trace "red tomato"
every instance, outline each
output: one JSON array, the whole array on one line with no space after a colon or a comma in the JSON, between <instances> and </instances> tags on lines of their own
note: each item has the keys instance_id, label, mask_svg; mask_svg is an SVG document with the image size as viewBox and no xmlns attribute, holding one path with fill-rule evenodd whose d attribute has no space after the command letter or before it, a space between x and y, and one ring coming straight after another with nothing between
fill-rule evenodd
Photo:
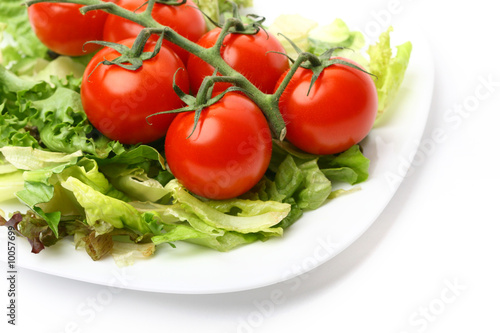
<instances>
[{"instance_id":1,"label":"red tomato","mask_svg":"<svg viewBox=\"0 0 500 333\"><path fill-rule=\"evenodd\" d=\"M372 127L376 117L378 104L377 93L374 82L369 75L359 70L345 65L335 64L326 68L321 74L308 93L313 73L309 69L299 68L286 88L279 102L279 107L287 126L287 133L286 138L297 147L307 152L315 154L332 154L341 152L360 142L368 133ZM278 85L283 80L284 74Z\"/></svg>"},{"instance_id":2,"label":"red tomato","mask_svg":"<svg viewBox=\"0 0 500 333\"><path fill-rule=\"evenodd\" d=\"M103 27L108 14L99 10L95 10L82 15L79 9L83 5L56 3L37 3L29 6L28 10L29 20L36 35L44 45L58 54L70 56L80 56L97 50L101 47L96 44L89 44L82 46L85 42L93 40L102 40Z\"/></svg>"},{"instance_id":3,"label":"red tomato","mask_svg":"<svg viewBox=\"0 0 500 333\"><path fill-rule=\"evenodd\" d=\"M120 55L112 48L105 48L101 50L92 58L85 71L81 88L81 96L83 107L91 123L102 133L109 138L126 144L147 143L161 138L166 134L168 127L176 114L163 114L149 118L150 125L145 118L154 113L176 109L182 107L183 103L172 88L174 73L180 68L184 69L176 73L176 84L184 91L189 91L189 82L187 73L181 60L173 51L162 45L160 52L152 59L144 61L143 66L134 71L125 69L116 65L97 65L104 59L112 60ZM155 45L149 42L144 49L147 53L153 51ZM130 47L135 39L131 38L120 43Z\"/></svg>"},{"instance_id":4,"label":"red tomato","mask_svg":"<svg viewBox=\"0 0 500 333\"><path fill-rule=\"evenodd\" d=\"M268 51L273 51L285 53L285 50L278 40L272 35L267 33L261 29L256 35L246 35L233 33L225 37L221 51L221 55L226 62L234 69L244 76L262 91L266 93L272 93L276 83L280 77L289 67L289 63L286 56L270 52ZM194 92L197 92L204 78L212 75L214 71L213 67L194 55L190 55L187 66L190 78L191 87ZM217 39L221 32L221 28L215 28L203 36L198 42L199 45L207 48L215 45ZM214 87L214 95L223 91L231 85L224 83L217 83Z\"/></svg>"},{"instance_id":5,"label":"red tomato","mask_svg":"<svg viewBox=\"0 0 500 333\"><path fill-rule=\"evenodd\" d=\"M203 15L195 4L191 0L187 0L186 4L180 5L175 5L155 4L152 12L152 16L158 23L171 28L184 37L194 42L196 42L207 30L206 22ZM104 38L106 41L115 42L128 38L135 37L139 34L143 27L138 24L114 15L110 15L104 27ZM118 0L117 4L126 9L134 11L138 13L143 12L146 8L145 0ZM178 46L165 40L164 43L178 54L183 62L187 63L189 53Z\"/></svg>"},{"instance_id":6,"label":"red tomato","mask_svg":"<svg viewBox=\"0 0 500 333\"><path fill-rule=\"evenodd\" d=\"M187 189L196 194L211 199L226 199L236 197L248 191L262 178L270 162L272 147L271 134L267 122L260 109L247 97L237 93L228 93L218 102L202 111L195 130L191 136L194 124L194 112L181 113L173 121L167 133L165 144L166 159L172 173Z\"/></svg>"}]
</instances>

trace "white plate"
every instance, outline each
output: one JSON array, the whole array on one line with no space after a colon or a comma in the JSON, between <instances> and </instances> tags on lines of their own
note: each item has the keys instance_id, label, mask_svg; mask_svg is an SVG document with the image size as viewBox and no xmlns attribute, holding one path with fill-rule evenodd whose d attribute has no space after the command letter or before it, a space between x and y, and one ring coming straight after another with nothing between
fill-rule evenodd
<instances>
[{"instance_id":1,"label":"white plate","mask_svg":"<svg viewBox=\"0 0 500 333\"><path fill-rule=\"evenodd\" d=\"M256 243L236 249L228 253L221 253L192 245L179 243L177 248L173 249L166 245L159 248L153 258L137 262L132 266L118 268L111 257L94 263L83 250L74 250L71 240L64 240L36 255L30 253L31 248L25 239L17 239L17 266L72 279L116 287L155 292L186 294L204 294L240 291L269 285L287 280L312 269L334 257L358 238L374 222L393 196L404 177L417 151L425 126L432 96L434 71L431 54L425 38L417 31L397 28L393 35L394 43L411 40L413 44L413 51L408 71L400 93L384 121L372 131L363 144L365 153L372 161L370 179L361 185L362 190L333 200L316 211L306 213L299 221L286 231L283 239L273 239L264 243ZM5 212L23 208L13 203L0 206ZM0 244L5 244L7 228L0 228ZM3 248L0 252L0 260L7 260Z\"/></svg>"}]
</instances>

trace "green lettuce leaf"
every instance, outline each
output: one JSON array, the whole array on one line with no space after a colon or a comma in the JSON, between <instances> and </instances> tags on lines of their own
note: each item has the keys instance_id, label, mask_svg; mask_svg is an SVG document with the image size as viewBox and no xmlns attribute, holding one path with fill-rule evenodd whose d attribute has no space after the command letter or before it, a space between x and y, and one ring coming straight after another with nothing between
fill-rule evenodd
<instances>
[{"instance_id":1,"label":"green lettuce leaf","mask_svg":"<svg viewBox=\"0 0 500 333\"><path fill-rule=\"evenodd\" d=\"M299 169L304 173L304 180L296 196L297 198L297 204L300 208L308 210L313 210L318 208L325 202L332 190L332 184L320 170L316 160L312 160L304 163L299 166Z\"/></svg>"},{"instance_id":2,"label":"green lettuce leaf","mask_svg":"<svg viewBox=\"0 0 500 333\"><path fill-rule=\"evenodd\" d=\"M328 25L319 26L311 30L308 36L310 45L309 51L315 54L319 55L332 48L349 48L358 51L364 47L365 41L363 34L358 31L351 31L343 20L338 18Z\"/></svg>"},{"instance_id":3,"label":"green lettuce leaf","mask_svg":"<svg viewBox=\"0 0 500 333\"><path fill-rule=\"evenodd\" d=\"M354 185L365 181L368 177L370 162L362 153L360 148L357 144L341 154L319 156L306 153L299 150L287 142L274 141L272 158L267 176L250 191L243 196L250 199L273 200L289 204L291 209L287 217L280 222L279 227L287 228L300 218L304 211L317 209L327 201L335 198L342 194L350 193L350 190L339 189L332 192L333 186L344 183Z\"/></svg>"},{"instance_id":4,"label":"green lettuce leaf","mask_svg":"<svg viewBox=\"0 0 500 333\"><path fill-rule=\"evenodd\" d=\"M287 14L278 16L274 22L269 27L269 31L276 36L283 46L287 54L293 58L297 57L297 53L291 43L287 39L291 40L296 45L303 51L308 51L310 47L309 33L319 25L315 20L308 19L298 14Z\"/></svg>"},{"instance_id":5,"label":"green lettuce leaf","mask_svg":"<svg viewBox=\"0 0 500 333\"><path fill-rule=\"evenodd\" d=\"M168 189L171 191L174 202L179 202L186 211L193 214L205 223L215 228L243 233L263 232L278 236L281 236L282 230L278 228L271 228L286 217L290 209L289 205L271 201L263 202L256 202L249 200L231 199L233 200L203 202L186 191L185 188L174 179L167 184ZM223 214L231 211L234 208L239 212L235 215Z\"/></svg>"},{"instance_id":6,"label":"green lettuce leaf","mask_svg":"<svg viewBox=\"0 0 500 333\"><path fill-rule=\"evenodd\" d=\"M38 204L50 202L54 194L54 187L48 182L54 173L60 173L67 167L77 163L80 152L69 155L61 153L44 151L27 147L2 147L0 150L6 160L19 170L29 170L22 174L24 185L22 189L17 188L15 193L18 199L25 203L29 207L37 214L45 220L50 228L53 232L56 238L59 237L58 226L61 217L61 213L57 211L53 212L49 212L39 207Z\"/></svg>"},{"instance_id":7,"label":"green lettuce leaf","mask_svg":"<svg viewBox=\"0 0 500 333\"><path fill-rule=\"evenodd\" d=\"M82 152L102 159L108 157L110 153L118 154L125 151L124 146L116 141L112 141L97 133L88 120L81 104L80 95L75 91L62 86L54 86L47 82L41 81L36 82L21 78L0 66L0 125L0 147L7 146L22 146L47 149L58 152L71 153L81 150Z\"/></svg>"},{"instance_id":8,"label":"green lettuce leaf","mask_svg":"<svg viewBox=\"0 0 500 333\"><path fill-rule=\"evenodd\" d=\"M53 80L60 80L60 85L67 86L68 84L73 83L72 89L78 91L85 68L85 65L68 56L60 56L53 60L45 63L40 63L40 58L35 59L32 61L34 67L25 67L31 65L28 63L17 63L10 69L22 78L35 81L45 81L54 84Z\"/></svg>"},{"instance_id":9,"label":"green lettuce leaf","mask_svg":"<svg viewBox=\"0 0 500 333\"><path fill-rule=\"evenodd\" d=\"M71 154L47 151L29 147L7 146L0 148L0 152L4 156L5 160L17 169L30 171L70 164L75 164L82 155L82 151L77 151Z\"/></svg>"},{"instance_id":10,"label":"green lettuce leaf","mask_svg":"<svg viewBox=\"0 0 500 333\"><path fill-rule=\"evenodd\" d=\"M27 12L27 8L24 4L24 0L9 0L0 2L0 64L6 66L22 60L26 61L31 59L42 58L46 56L47 49L38 39L34 33L29 22Z\"/></svg>"},{"instance_id":11,"label":"green lettuce leaf","mask_svg":"<svg viewBox=\"0 0 500 333\"><path fill-rule=\"evenodd\" d=\"M226 13L232 13L232 4L225 0L194 0L195 3L203 13L212 19L215 23L220 23L220 17ZM253 0L233 0L232 2L241 8L249 7L253 6ZM206 20L210 27L214 27L213 26L210 21Z\"/></svg>"},{"instance_id":12,"label":"green lettuce leaf","mask_svg":"<svg viewBox=\"0 0 500 333\"><path fill-rule=\"evenodd\" d=\"M16 169L16 171L6 173L4 172L0 172L0 203L9 200L16 198L16 193L24 188L24 183L23 172Z\"/></svg>"},{"instance_id":13,"label":"green lettuce leaf","mask_svg":"<svg viewBox=\"0 0 500 333\"><path fill-rule=\"evenodd\" d=\"M46 185L42 183L35 183L25 182L24 186L24 190L18 191L16 194L17 197L34 211L37 215L45 220L47 224L54 234L57 239L59 236L59 229L58 227L61 216L61 212L46 212L41 208L36 205L43 203L49 202L52 198L54 193L54 186Z\"/></svg>"},{"instance_id":14,"label":"green lettuce leaf","mask_svg":"<svg viewBox=\"0 0 500 333\"><path fill-rule=\"evenodd\" d=\"M227 232L220 236L216 236L210 235L206 237L192 238L186 239L187 242L207 247L222 252L226 252L240 246L252 243L263 239L257 234L243 234L235 232Z\"/></svg>"},{"instance_id":15,"label":"green lettuce leaf","mask_svg":"<svg viewBox=\"0 0 500 333\"><path fill-rule=\"evenodd\" d=\"M61 182L61 186L69 191L73 194L80 205L84 208L86 217L86 223L92 227L97 223L104 222L116 228L122 228L127 227L145 234L151 233L151 230L142 218L140 213L126 202L106 195L96 190L74 177L70 177L66 180Z\"/></svg>"},{"instance_id":16,"label":"green lettuce leaf","mask_svg":"<svg viewBox=\"0 0 500 333\"><path fill-rule=\"evenodd\" d=\"M391 103L397 94L405 75L406 70L408 66L411 54L412 48L411 42L407 42L401 45L397 46L397 54L393 57L390 39L390 33L394 30L391 26L388 30L380 35L378 43L369 47L367 51L370 57L369 69L371 73L375 75L375 82L378 94L378 113L377 118L379 118Z\"/></svg>"},{"instance_id":17,"label":"green lettuce leaf","mask_svg":"<svg viewBox=\"0 0 500 333\"><path fill-rule=\"evenodd\" d=\"M147 172L142 168L138 167L132 168L125 164L112 165L108 165L102 169L107 176L112 184L118 189L134 199L140 201L144 201L155 202L159 201L168 194L163 185L157 180L148 176Z\"/></svg>"},{"instance_id":18,"label":"green lettuce leaf","mask_svg":"<svg viewBox=\"0 0 500 333\"><path fill-rule=\"evenodd\" d=\"M170 243L182 240L191 243L214 249L221 252L226 252L236 247L246 244L252 243L260 239L257 234L243 234L235 232L226 232L221 235L212 235L201 232L189 225L183 224L177 224L164 234L152 237L152 241L156 245L164 243Z\"/></svg>"},{"instance_id":19,"label":"green lettuce leaf","mask_svg":"<svg viewBox=\"0 0 500 333\"><path fill-rule=\"evenodd\" d=\"M323 158L320 162L321 170L325 175L329 179L333 182L342 183L347 183L353 185L358 184L367 180L369 175L370 160L363 155L358 145L355 145L344 152L339 154Z\"/></svg>"},{"instance_id":20,"label":"green lettuce leaf","mask_svg":"<svg viewBox=\"0 0 500 333\"><path fill-rule=\"evenodd\" d=\"M231 3L225 0L217 0L220 12L222 13L224 12L228 12L232 11L232 7ZM244 8L253 6L253 0L232 0L232 2L239 6Z\"/></svg>"},{"instance_id":21,"label":"green lettuce leaf","mask_svg":"<svg viewBox=\"0 0 500 333\"><path fill-rule=\"evenodd\" d=\"M266 201L242 199L220 200L222 201L201 200L189 193L175 178L165 186L165 195L173 201L168 204L163 204L147 202L131 202L130 205L143 215L149 213L156 217L159 222L163 224L164 233L157 234L151 238L155 244L169 243L181 240L215 249L219 251L227 251L235 247L260 240L264 241L271 237L278 237L282 235L283 229L277 226L290 213L290 204L271 201Z\"/></svg>"}]
</instances>

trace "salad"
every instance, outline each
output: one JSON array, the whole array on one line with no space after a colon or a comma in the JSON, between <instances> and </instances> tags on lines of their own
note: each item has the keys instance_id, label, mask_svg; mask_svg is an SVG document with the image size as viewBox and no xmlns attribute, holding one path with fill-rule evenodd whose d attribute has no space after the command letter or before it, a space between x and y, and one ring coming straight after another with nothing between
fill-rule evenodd
<instances>
[{"instance_id":1,"label":"salad","mask_svg":"<svg viewBox=\"0 0 500 333\"><path fill-rule=\"evenodd\" d=\"M391 28L380 36L378 43L366 47L362 33L350 30L344 21L336 18L329 26L322 26L299 16L283 15L270 25L257 16L240 17L237 7L251 7L251 1L236 1L232 5L222 0L155 1L160 3L126 0L104 2L93 0L61 1L96 6L85 15L77 11L67 24L77 24L79 16L92 15L94 29L84 29L95 36L72 36L69 44L67 33L60 36L49 32L50 24L36 25L37 5L47 5L34 0L28 10L18 1L0 2L0 201L19 200L26 205L27 211L0 217L0 225L12 227L31 244L34 254L67 238L73 238L75 246L84 248L94 261L119 251L141 257L152 255L157 248L174 247L180 240L220 251L228 251L239 246L282 236L307 211L320 208L324 203L352 190L369 177L369 161L363 154L361 141L391 103L403 80L412 49L410 41L398 46L394 53L390 41ZM177 27L166 30L160 14L195 6L202 11L190 11ZM149 12L149 18L132 27L129 19L139 17L125 9ZM344 120L343 116L331 111L331 104L361 115ZM331 117L321 118L303 110L316 110ZM330 82L339 82L342 89L331 91ZM198 31L183 31L186 21ZM348 184L348 189L333 190L338 184ZM49 4L53 6L74 6L70 4Z\"/></svg>"}]
</instances>

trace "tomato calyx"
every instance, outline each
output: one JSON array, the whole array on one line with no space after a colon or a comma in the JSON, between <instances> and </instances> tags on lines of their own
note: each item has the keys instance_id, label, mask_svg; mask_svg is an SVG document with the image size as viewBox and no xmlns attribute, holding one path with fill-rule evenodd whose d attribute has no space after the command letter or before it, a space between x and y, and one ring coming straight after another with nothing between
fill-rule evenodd
<instances>
[{"instance_id":1,"label":"tomato calyx","mask_svg":"<svg viewBox=\"0 0 500 333\"><path fill-rule=\"evenodd\" d=\"M332 57L333 53L335 49L328 50L318 57L313 56L313 57L308 56L308 60L302 63L301 67L311 70L313 73L307 96L314 84L319 77L322 72L327 68L333 65L339 64L348 66L365 73L369 75L373 75L362 68L358 66L353 63L337 57ZM319 59L319 63L315 61ZM312 59L316 57L316 59Z\"/></svg>"},{"instance_id":2,"label":"tomato calyx","mask_svg":"<svg viewBox=\"0 0 500 333\"><path fill-rule=\"evenodd\" d=\"M160 52L163 38L163 31L160 36L160 37L156 42L154 50L150 52L144 52L144 48L151 34L151 29L143 29L130 48L122 44L103 41L91 41L84 44L92 43L111 48L117 51L121 55L113 60L104 59L96 66L103 65L116 65L128 70L134 71L143 66L143 62L153 58Z\"/></svg>"},{"instance_id":3,"label":"tomato calyx","mask_svg":"<svg viewBox=\"0 0 500 333\"><path fill-rule=\"evenodd\" d=\"M325 52L318 56L308 52L306 52L299 48L294 42L284 35L279 34L287 40L298 54L297 58L295 59L286 54L283 54L296 66L293 66L290 75L284 79L277 91L282 92L290 80L293 73L300 67L311 70L313 73L307 95L309 94L314 84L325 69L333 65L344 65L353 68L371 76L377 77L376 76L355 64L342 58L336 57L334 55L335 51L347 48L341 47L337 47L326 50Z\"/></svg>"},{"instance_id":4,"label":"tomato calyx","mask_svg":"<svg viewBox=\"0 0 500 333\"><path fill-rule=\"evenodd\" d=\"M214 75L205 78L196 96L194 96L184 92L176 83L175 77L180 69L179 68L174 76L173 85L174 90L179 97L186 105L185 107L173 110L155 113L147 117L146 119L149 123L149 118L152 117L163 114L190 112L195 112L194 123L193 129L187 138L188 138L195 132L202 110L220 101L227 93L236 91L241 92L245 90L236 86L231 86L223 92L212 98L213 87L216 82L228 82L235 83L235 78L224 76L217 76L215 70Z\"/></svg>"}]
</instances>

